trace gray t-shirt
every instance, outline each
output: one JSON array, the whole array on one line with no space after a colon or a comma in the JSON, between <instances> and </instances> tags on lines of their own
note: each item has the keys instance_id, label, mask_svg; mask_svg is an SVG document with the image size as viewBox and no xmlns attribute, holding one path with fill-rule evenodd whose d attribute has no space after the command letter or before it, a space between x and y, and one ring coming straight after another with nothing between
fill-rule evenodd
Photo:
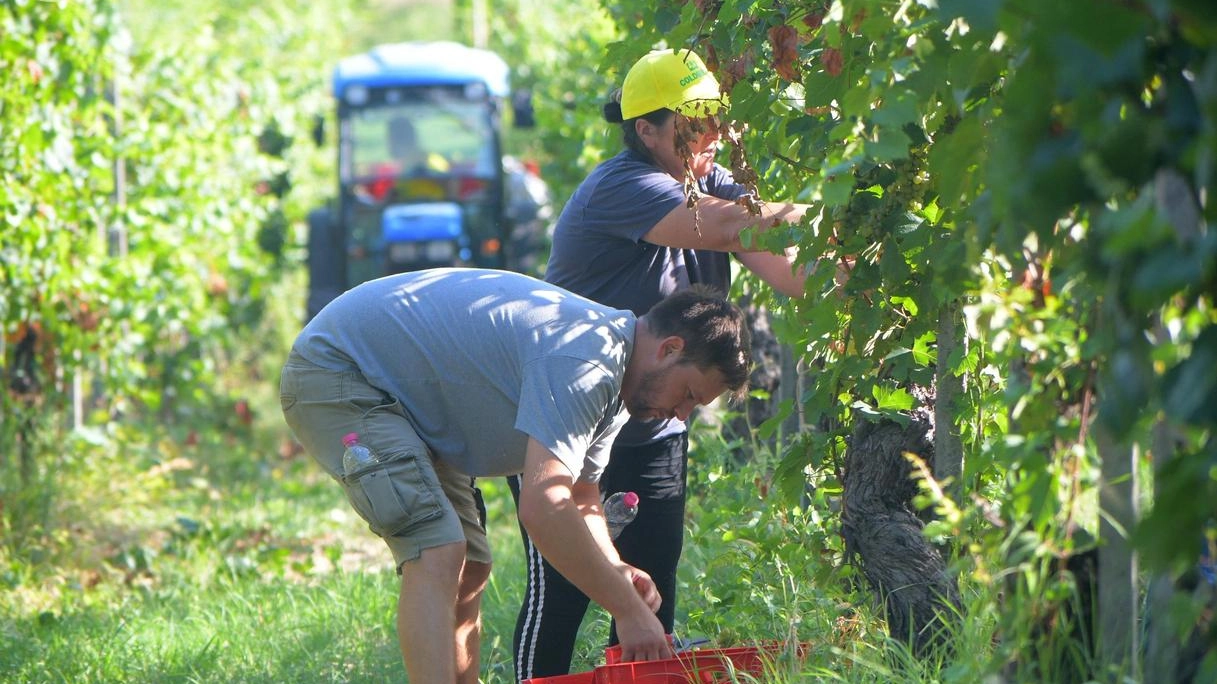
<instances>
[{"instance_id":1,"label":"gray t-shirt","mask_svg":"<svg viewBox=\"0 0 1217 684\"><path fill-rule=\"evenodd\" d=\"M556 225L545 281L614 308L627 309L641 316L669 293L688 288L691 283L705 283L726 292L730 286L729 253L704 250L670 248L650 243L642 239L662 218L686 201L682 184L662 169L628 149L599 165L578 187L563 210ZM618 444L633 445L645 444L688 429L682 420L630 420L617 439ZM732 201L746 192L723 166L717 165L700 183L702 193Z\"/></svg>"},{"instance_id":2,"label":"gray t-shirt","mask_svg":"<svg viewBox=\"0 0 1217 684\"><path fill-rule=\"evenodd\" d=\"M359 370L369 383L401 401L419 435L436 456L469 476L488 477L522 472L527 437L531 436L554 453L576 478L595 483L606 464L613 437L628 417L619 396L625 365L633 349L636 318L632 313L598 304L527 276L501 271L469 269L437 269L389 276L362 284L339 296L310 322L295 341L294 350L311 363L335 370Z\"/></svg>"}]
</instances>

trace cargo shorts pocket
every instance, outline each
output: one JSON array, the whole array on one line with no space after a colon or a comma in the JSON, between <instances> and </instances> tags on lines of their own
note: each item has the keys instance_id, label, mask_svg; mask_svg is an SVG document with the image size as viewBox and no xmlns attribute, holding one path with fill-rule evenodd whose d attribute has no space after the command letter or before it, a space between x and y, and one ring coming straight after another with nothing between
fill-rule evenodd
<instances>
[{"instance_id":1,"label":"cargo shorts pocket","mask_svg":"<svg viewBox=\"0 0 1217 684\"><path fill-rule=\"evenodd\" d=\"M429 458L412 450L407 450L389 460L369 467L342 478L348 499L373 532L382 537L401 535L417 524L440 517L444 510L435 491L439 484L430 481L435 479L431 467L420 465L419 458Z\"/></svg>"}]
</instances>

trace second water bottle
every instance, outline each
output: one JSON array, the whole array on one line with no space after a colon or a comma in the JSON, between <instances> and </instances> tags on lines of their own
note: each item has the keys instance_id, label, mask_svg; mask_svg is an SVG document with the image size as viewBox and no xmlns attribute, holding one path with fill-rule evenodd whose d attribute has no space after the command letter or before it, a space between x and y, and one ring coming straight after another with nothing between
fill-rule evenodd
<instances>
[{"instance_id":1,"label":"second water bottle","mask_svg":"<svg viewBox=\"0 0 1217 684\"><path fill-rule=\"evenodd\" d=\"M634 491L615 493L606 498L603 505L604 514L611 538L616 539L620 534L624 527L635 519L638 511L639 497Z\"/></svg>"}]
</instances>

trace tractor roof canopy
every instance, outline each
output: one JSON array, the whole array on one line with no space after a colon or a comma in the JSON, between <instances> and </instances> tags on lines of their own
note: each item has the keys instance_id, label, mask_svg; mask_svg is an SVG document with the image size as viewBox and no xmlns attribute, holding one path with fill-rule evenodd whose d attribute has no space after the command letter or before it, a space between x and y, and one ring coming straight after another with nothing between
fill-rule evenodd
<instances>
[{"instance_id":1,"label":"tractor roof canopy","mask_svg":"<svg viewBox=\"0 0 1217 684\"><path fill-rule=\"evenodd\" d=\"M373 88L400 86L438 86L483 83L491 96L506 97L509 93L508 65L496 54L487 50L472 48L450 41L408 42L380 45L365 53L344 58L336 67L333 75L334 97L343 99L348 88L354 86Z\"/></svg>"}]
</instances>

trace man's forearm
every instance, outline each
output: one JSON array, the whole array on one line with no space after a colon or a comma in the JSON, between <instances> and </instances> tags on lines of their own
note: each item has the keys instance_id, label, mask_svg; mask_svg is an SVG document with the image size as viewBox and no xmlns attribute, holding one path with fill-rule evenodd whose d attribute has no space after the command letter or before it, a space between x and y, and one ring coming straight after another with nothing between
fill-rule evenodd
<instances>
[{"instance_id":1,"label":"man's forearm","mask_svg":"<svg viewBox=\"0 0 1217 684\"><path fill-rule=\"evenodd\" d=\"M609 534L604 516L599 487L595 483L576 482L571 491L572 498L575 502L586 526L597 546L612 565L619 565L621 561L616 548Z\"/></svg>"},{"instance_id":2,"label":"man's forearm","mask_svg":"<svg viewBox=\"0 0 1217 684\"><path fill-rule=\"evenodd\" d=\"M649 613L649 609L634 589L626 573L622 571L621 562L608 537L607 528L603 529L603 539L597 539L600 529L593 533L580 506L598 507L598 494L589 496L585 484L572 484L569 472L539 444L530 439L525 473L522 477L518 512L521 522L533 543L550 564L591 599L619 618L641 611Z\"/></svg>"},{"instance_id":3,"label":"man's forearm","mask_svg":"<svg viewBox=\"0 0 1217 684\"><path fill-rule=\"evenodd\" d=\"M551 565L592 600L601 605L614 616L647 609L620 568L620 561L614 550L612 559L607 556L580 513L573 504L552 506L549 513L535 512L542 507L526 508L526 492L521 490L521 520L532 542ZM605 528L604 537L608 536Z\"/></svg>"}]
</instances>

